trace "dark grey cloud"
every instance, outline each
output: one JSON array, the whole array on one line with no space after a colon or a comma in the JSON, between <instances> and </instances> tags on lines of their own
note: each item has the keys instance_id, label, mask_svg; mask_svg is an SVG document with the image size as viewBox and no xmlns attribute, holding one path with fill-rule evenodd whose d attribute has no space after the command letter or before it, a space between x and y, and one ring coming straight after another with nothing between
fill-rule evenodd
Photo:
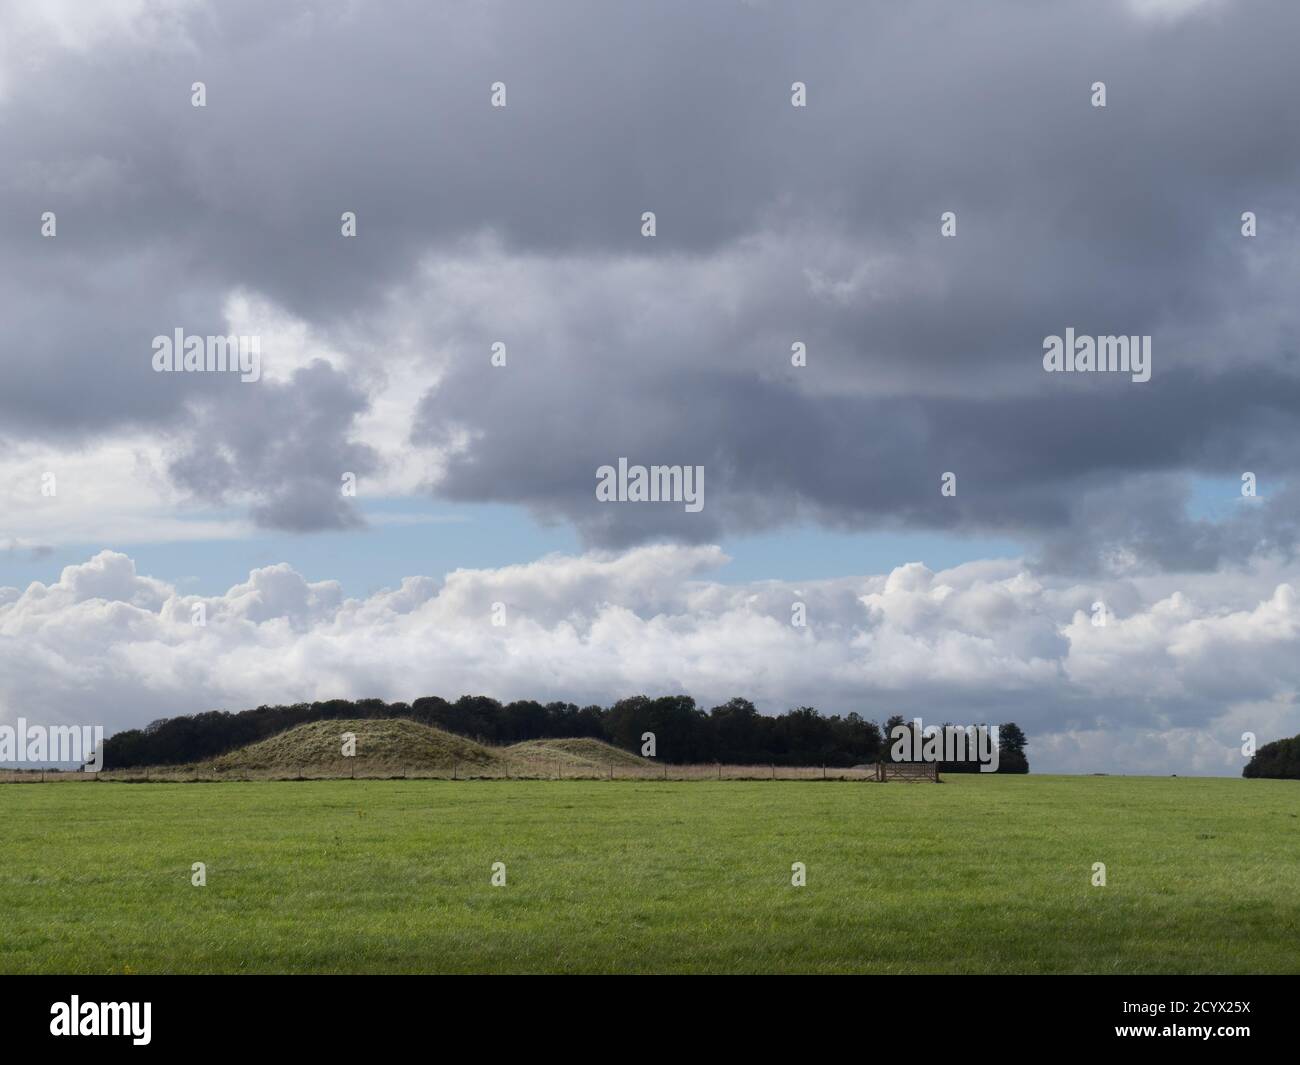
<instances>
[{"instance_id":1,"label":"dark grey cloud","mask_svg":"<svg viewBox=\"0 0 1300 1065\"><path fill-rule=\"evenodd\" d=\"M343 476L350 472L356 479L375 470L378 461L373 449L340 433L365 406L365 395L343 375L321 360L297 371L284 383L263 381L255 385L230 379L221 400L196 407L187 451L171 460L170 473L177 484L200 499L219 501L252 497L250 514L257 523L270 528L301 532L359 525L360 521L343 489Z\"/></svg>"},{"instance_id":2,"label":"dark grey cloud","mask_svg":"<svg viewBox=\"0 0 1300 1065\"><path fill-rule=\"evenodd\" d=\"M0 433L69 441L131 425L191 434L171 473L183 488L213 501L251 490L254 519L281 529L325 528L350 521L336 490L339 471L380 462L351 441L384 362L251 386L148 373L148 339L174 325L220 333L222 301L234 287L264 295L339 345L395 320L427 346L430 383L409 436L414 446L455 447L432 490L449 499L522 502L608 546L664 537L699 540L806 519L838 527L991 530L1027 537L1055 567L1090 569L1121 548L1148 565L1213 569L1243 551L1293 546L1296 507L1286 490L1218 526L1187 517L1186 478L1255 470L1280 486L1295 450L1298 247L1295 41L1300 9L1287 2L1205 4L1175 18L1140 18L1126 2L1038 4L387 4L379 7L225 2L200 8L182 24L188 44L108 41L93 54L59 54L12 84L0 108L0 280L9 386L0 395ZM1044 375L1040 341L1070 325L1089 334L1153 334L1156 361L1151 383ZM706 511L595 504L594 469L618 458L706 466ZM484 233L507 268L475 292L427 280L425 264L473 262ZM482 355L494 338L511 342L510 368L493 372ZM1242 210L1258 211L1261 235L1248 242L1237 233ZM61 236L42 242L35 219L58 209ZM660 234L651 242L638 234L641 211L655 210ZM338 237L340 211L359 213L358 239ZM788 367L791 340L808 342L810 366ZM506 81L509 107L488 108L488 84ZM189 107L191 81L207 82L209 107ZM939 497L942 471L958 472L958 498ZM793 80L808 83L809 107L789 107ZM938 236L943 210L958 212L957 238ZM1108 108L1088 106L1094 80L1107 82Z\"/></svg>"}]
</instances>

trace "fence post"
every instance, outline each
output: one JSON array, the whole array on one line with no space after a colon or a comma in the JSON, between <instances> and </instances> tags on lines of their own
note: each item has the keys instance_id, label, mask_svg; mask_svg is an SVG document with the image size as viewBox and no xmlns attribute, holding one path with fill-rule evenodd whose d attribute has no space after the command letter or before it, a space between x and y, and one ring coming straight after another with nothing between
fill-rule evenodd
<instances>
[{"instance_id":1,"label":"fence post","mask_svg":"<svg viewBox=\"0 0 1300 1065\"><path fill-rule=\"evenodd\" d=\"M775 781L775 769L774 762L771 766L771 779Z\"/></svg>"},{"instance_id":2,"label":"fence post","mask_svg":"<svg viewBox=\"0 0 1300 1065\"><path fill-rule=\"evenodd\" d=\"M722 779L721 768L721 763L719 762L717 766L717 778L719 781Z\"/></svg>"},{"instance_id":3,"label":"fence post","mask_svg":"<svg viewBox=\"0 0 1300 1065\"><path fill-rule=\"evenodd\" d=\"M826 766L824 762L823 764L823 780L827 779L826 768Z\"/></svg>"},{"instance_id":4,"label":"fence post","mask_svg":"<svg viewBox=\"0 0 1300 1065\"><path fill-rule=\"evenodd\" d=\"M454 760L453 763L453 780L456 780L457 778L458 761Z\"/></svg>"},{"instance_id":5,"label":"fence post","mask_svg":"<svg viewBox=\"0 0 1300 1065\"><path fill-rule=\"evenodd\" d=\"M614 767L612 761L610 764L610 770L609 779L613 780Z\"/></svg>"}]
</instances>

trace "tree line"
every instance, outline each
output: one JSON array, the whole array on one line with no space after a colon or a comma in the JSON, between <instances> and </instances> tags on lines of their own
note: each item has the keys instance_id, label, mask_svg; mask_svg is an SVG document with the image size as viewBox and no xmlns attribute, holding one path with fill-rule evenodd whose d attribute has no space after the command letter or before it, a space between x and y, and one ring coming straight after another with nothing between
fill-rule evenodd
<instances>
[{"instance_id":1,"label":"tree line","mask_svg":"<svg viewBox=\"0 0 1300 1065\"><path fill-rule=\"evenodd\" d=\"M591 737L640 754L644 733L654 733L657 758L676 765L702 763L848 766L890 759L887 729L905 719L891 718L882 726L857 714L823 716L813 707L801 706L776 716L761 715L750 701L739 697L705 711L686 695L624 698L608 707L525 700L503 703L485 696L466 696L453 702L434 696L390 704L378 699L342 700L259 707L241 712L215 711L158 720L144 728L119 732L104 742L104 767L110 769L152 765L174 765L206 760L311 721L334 719L406 718L488 744L505 745L534 739ZM1028 772L1024 733L1013 723L1001 726L1001 772ZM948 771L974 770L973 766L943 766Z\"/></svg>"},{"instance_id":2,"label":"tree line","mask_svg":"<svg viewBox=\"0 0 1300 1065\"><path fill-rule=\"evenodd\" d=\"M1243 778L1300 779L1300 735L1294 737L1281 739L1260 746L1249 762L1243 769Z\"/></svg>"}]
</instances>

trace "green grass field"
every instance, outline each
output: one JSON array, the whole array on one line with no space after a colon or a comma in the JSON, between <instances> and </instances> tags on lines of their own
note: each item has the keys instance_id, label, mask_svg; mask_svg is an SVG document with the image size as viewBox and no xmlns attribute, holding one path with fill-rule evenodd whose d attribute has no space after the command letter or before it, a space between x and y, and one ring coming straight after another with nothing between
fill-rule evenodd
<instances>
[{"instance_id":1,"label":"green grass field","mask_svg":"<svg viewBox=\"0 0 1300 1065\"><path fill-rule=\"evenodd\" d=\"M1300 782L1262 780L957 776L940 785L830 782L368 781L193 784L0 784L0 971L9 973L324 972L1300 972ZM206 862L207 887L191 887L191 863ZM1106 863L1108 886L1090 886L1092 863ZM807 887L791 887L791 864L807 866ZM506 863L507 886L491 887L491 865Z\"/></svg>"}]
</instances>

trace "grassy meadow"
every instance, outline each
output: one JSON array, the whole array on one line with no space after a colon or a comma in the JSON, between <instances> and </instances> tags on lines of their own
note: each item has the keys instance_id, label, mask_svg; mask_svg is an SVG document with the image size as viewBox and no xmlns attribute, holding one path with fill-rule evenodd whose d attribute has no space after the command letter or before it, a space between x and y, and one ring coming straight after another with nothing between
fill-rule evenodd
<instances>
[{"instance_id":1,"label":"grassy meadow","mask_svg":"<svg viewBox=\"0 0 1300 1065\"><path fill-rule=\"evenodd\" d=\"M1300 782L1232 779L949 776L942 785L832 781L329 780L296 782L3 784L0 796L0 973L389 972L926 972L1135 973L1300 972ZM191 886L191 863L206 863L207 887ZM1107 887L1091 886L1093 862L1106 863ZM791 886L793 862L806 864L807 886ZM490 884L494 862L506 863L506 886Z\"/></svg>"}]
</instances>

